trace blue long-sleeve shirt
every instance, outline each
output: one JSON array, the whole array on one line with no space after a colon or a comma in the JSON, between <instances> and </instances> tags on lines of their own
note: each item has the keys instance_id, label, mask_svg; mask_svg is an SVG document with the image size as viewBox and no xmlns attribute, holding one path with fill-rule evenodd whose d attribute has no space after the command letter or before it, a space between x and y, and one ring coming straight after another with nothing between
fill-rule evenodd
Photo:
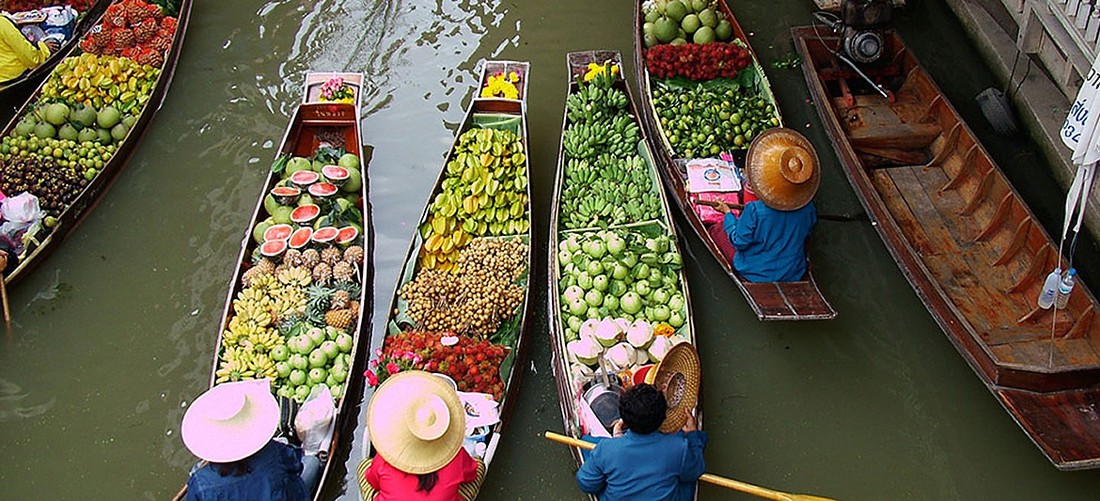
<instances>
[{"instance_id":1,"label":"blue long-sleeve shirt","mask_svg":"<svg viewBox=\"0 0 1100 501\"><path fill-rule=\"evenodd\" d=\"M707 439L705 432L699 431L670 434L655 432L641 435L628 430L623 436L600 441L595 449L590 452L575 476L582 491L597 495L600 501L688 501L692 499L696 481L705 471L703 452Z\"/></svg>"},{"instance_id":2,"label":"blue long-sleeve shirt","mask_svg":"<svg viewBox=\"0 0 1100 501\"><path fill-rule=\"evenodd\" d=\"M723 219L723 228L736 251L732 265L745 279L754 282L783 282L800 280L805 275L807 266L805 243L812 231L817 219L816 210L812 202L795 211L781 211L770 208L760 201L747 203L739 218L728 212Z\"/></svg>"},{"instance_id":3,"label":"blue long-sleeve shirt","mask_svg":"<svg viewBox=\"0 0 1100 501\"><path fill-rule=\"evenodd\" d=\"M187 501L218 501L239 500L262 501L304 501L311 497L307 487L300 476L303 466L301 462L302 450L276 441L271 441L257 453L248 459L249 473L239 476L220 476L215 465L208 465L195 472L190 478L187 485Z\"/></svg>"}]
</instances>

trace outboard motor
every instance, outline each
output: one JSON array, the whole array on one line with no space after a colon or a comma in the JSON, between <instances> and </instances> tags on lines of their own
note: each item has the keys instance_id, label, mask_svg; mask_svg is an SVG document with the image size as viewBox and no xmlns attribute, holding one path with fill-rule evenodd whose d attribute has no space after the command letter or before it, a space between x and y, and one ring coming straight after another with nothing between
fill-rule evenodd
<instances>
[{"instance_id":1,"label":"outboard motor","mask_svg":"<svg viewBox=\"0 0 1100 501\"><path fill-rule=\"evenodd\" d=\"M842 46L844 51L853 61L864 64L872 63L879 59L884 51L884 42L881 32L892 19L892 2L888 0L845 0L842 4L840 22L842 26Z\"/></svg>"}]
</instances>

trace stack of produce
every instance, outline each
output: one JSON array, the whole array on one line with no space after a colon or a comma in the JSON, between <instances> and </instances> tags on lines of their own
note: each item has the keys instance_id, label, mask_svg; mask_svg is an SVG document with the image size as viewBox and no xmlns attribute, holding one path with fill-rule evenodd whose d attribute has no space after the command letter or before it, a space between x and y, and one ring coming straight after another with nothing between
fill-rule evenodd
<instances>
[{"instance_id":1,"label":"stack of produce","mask_svg":"<svg viewBox=\"0 0 1100 501\"><path fill-rule=\"evenodd\" d=\"M365 375L370 385L377 386L389 376L403 370L422 370L444 374L455 380L459 391L489 393L499 402L503 396L504 386L499 369L508 352L504 346L466 336L456 336L452 332L408 331L389 336L385 339L384 346L376 352L376 358L371 360L370 367Z\"/></svg>"},{"instance_id":2,"label":"stack of produce","mask_svg":"<svg viewBox=\"0 0 1100 501\"><path fill-rule=\"evenodd\" d=\"M675 329L667 323L661 322L656 323L641 319L631 321L624 318L613 318L609 316L601 319L589 319L583 322L579 330L579 338L568 342L566 347L573 376L577 379L585 380L590 379L600 364L600 357L605 361L604 366L628 379L641 367L660 362L672 346L687 341L684 337L675 333Z\"/></svg>"},{"instance_id":3,"label":"stack of produce","mask_svg":"<svg viewBox=\"0 0 1100 501\"><path fill-rule=\"evenodd\" d=\"M565 157L564 178L559 211L563 229L591 228L600 225L617 225L656 219L661 213L660 198L648 163L637 154L640 132L636 121L627 109L627 95L613 85L617 78L617 72L605 68L586 81L578 81L578 90L567 97L567 127L563 134L562 141Z\"/></svg>"},{"instance_id":4,"label":"stack of produce","mask_svg":"<svg viewBox=\"0 0 1100 501\"><path fill-rule=\"evenodd\" d=\"M362 272L365 259L361 233L362 214L359 208L361 183L358 157L338 148L323 147L312 158L281 156L271 168L280 179L264 201L264 210L270 215L253 228L255 247L250 266L241 276L241 290L236 296L223 337L216 382L271 377L277 394L303 402L315 385L325 383L336 399L342 395L351 363L354 334L361 311Z\"/></svg>"},{"instance_id":5,"label":"stack of produce","mask_svg":"<svg viewBox=\"0 0 1100 501\"><path fill-rule=\"evenodd\" d=\"M717 0L649 0L643 4L644 21L643 26L643 38L646 48L651 48L662 44L685 45L691 42L697 45L731 41L733 34L732 24L717 6Z\"/></svg>"},{"instance_id":6,"label":"stack of produce","mask_svg":"<svg viewBox=\"0 0 1100 501\"><path fill-rule=\"evenodd\" d=\"M141 64L159 68L163 66L168 51L172 44L177 24L176 18L166 14L166 10L159 5L147 3L141 0L122 0L109 6L100 23L92 29L80 44L85 53L130 58Z\"/></svg>"},{"instance_id":7,"label":"stack of produce","mask_svg":"<svg viewBox=\"0 0 1100 501\"><path fill-rule=\"evenodd\" d=\"M720 152L746 148L754 137L768 128L777 127L780 123L774 106L762 97L753 93L744 92L743 87L735 82L724 85L715 84L706 86L688 85L659 81L652 88L652 101L658 115L661 126L676 156L686 158L717 156Z\"/></svg>"},{"instance_id":8,"label":"stack of produce","mask_svg":"<svg viewBox=\"0 0 1100 501\"><path fill-rule=\"evenodd\" d=\"M460 135L451 157L446 166L442 189L430 203L428 219L419 229L424 242L419 255L419 266L426 269L454 270L460 250L476 237L525 234L528 230L526 161L524 145L520 137L510 131L491 128L472 128Z\"/></svg>"},{"instance_id":9,"label":"stack of produce","mask_svg":"<svg viewBox=\"0 0 1100 501\"><path fill-rule=\"evenodd\" d=\"M17 13L37 10L44 7L59 6L69 5L80 14L87 12L95 4L97 0L4 0L0 2L0 10L11 13Z\"/></svg>"}]
</instances>

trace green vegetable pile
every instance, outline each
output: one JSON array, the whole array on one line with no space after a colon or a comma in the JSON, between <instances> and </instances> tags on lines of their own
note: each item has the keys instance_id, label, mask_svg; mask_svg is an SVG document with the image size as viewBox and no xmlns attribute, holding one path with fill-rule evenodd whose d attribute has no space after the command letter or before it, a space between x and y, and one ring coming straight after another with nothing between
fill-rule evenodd
<instances>
[{"instance_id":1,"label":"green vegetable pile","mask_svg":"<svg viewBox=\"0 0 1100 501\"><path fill-rule=\"evenodd\" d=\"M699 158L715 156L724 151L747 149L750 142L758 134L769 128L779 126L780 122L775 107L761 95L740 83L715 81L707 85L683 85L667 80L658 80L653 89L653 105L657 113L663 131L678 158Z\"/></svg>"},{"instance_id":2,"label":"green vegetable pile","mask_svg":"<svg viewBox=\"0 0 1100 501\"><path fill-rule=\"evenodd\" d=\"M607 224L616 225L655 219L661 216L660 197L654 192L649 165L640 157L634 155L628 159L616 158L608 154L599 156L593 164L581 159L572 159L567 162L564 169L565 179L560 208L561 225L565 229L589 228L597 226L601 220Z\"/></svg>"}]
</instances>

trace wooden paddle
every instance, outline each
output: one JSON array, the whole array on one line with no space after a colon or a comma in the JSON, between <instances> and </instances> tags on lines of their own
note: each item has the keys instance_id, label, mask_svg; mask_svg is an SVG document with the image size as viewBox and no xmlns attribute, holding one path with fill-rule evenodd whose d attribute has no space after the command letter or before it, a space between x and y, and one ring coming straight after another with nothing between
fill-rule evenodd
<instances>
[{"instance_id":1,"label":"wooden paddle","mask_svg":"<svg viewBox=\"0 0 1100 501\"><path fill-rule=\"evenodd\" d=\"M854 216L842 215L818 214L817 218L821 220L844 222L863 221L867 220L866 215L864 214ZM698 205L703 205L716 208L722 202L700 199L692 201ZM743 209L745 205L733 203L727 203L726 205L731 209Z\"/></svg>"},{"instance_id":2,"label":"wooden paddle","mask_svg":"<svg viewBox=\"0 0 1100 501\"><path fill-rule=\"evenodd\" d=\"M12 327L10 309L6 289L6 283L2 275L0 275L0 300L2 300L3 312L6 328L6 332L9 339L12 335Z\"/></svg>"},{"instance_id":3,"label":"wooden paddle","mask_svg":"<svg viewBox=\"0 0 1100 501\"><path fill-rule=\"evenodd\" d=\"M831 498L801 494L793 494L769 489L708 473L704 473L699 479L701 481L739 491L763 498L778 501L836 501ZM546 431L544 435L549 440L584 449L593 449L597 444L549 431Z\"/></svg>"}]
</instances>

